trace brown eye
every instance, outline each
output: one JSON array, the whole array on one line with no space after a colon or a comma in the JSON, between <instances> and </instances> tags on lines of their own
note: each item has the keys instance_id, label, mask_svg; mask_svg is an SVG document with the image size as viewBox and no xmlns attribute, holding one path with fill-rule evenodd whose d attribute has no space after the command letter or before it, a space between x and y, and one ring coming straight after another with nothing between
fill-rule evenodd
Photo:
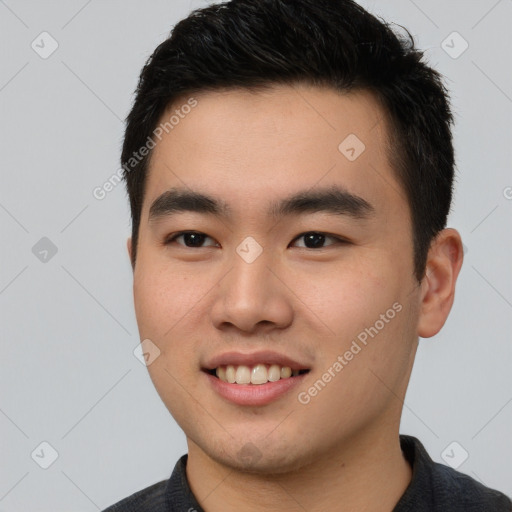
<instances>
[{"instance_id":1,"label":"brown eye","mask_svg":"<svg viewBox=\"0 0 512 512\"><path fill-rule=\"evenodd\" d=\"M304 244L298 246L310 249L324 248L326 240L334 240L334 242L327 245L328 246L346 242L343 239L320 232L312 232L314 231L300 234L294 241L301 239L304 239Z\"/></svg>"},{"instance_id":2,"label":"brown eye","mask_svg":"<svg viewBox=\"0 0 512 512\"><path fill-rule=\"evenodd\" d=\"M169 245L176 240L183 239L183 242L179 242L178 245L182 245L188 248L201 248L206 239L214 240L206 234L198 232L188 231L186 232L180 232L173 235L166 239L165 245ZM218 245L215 243L207 246L213 246Z\"/></svg>"}]
</instances>

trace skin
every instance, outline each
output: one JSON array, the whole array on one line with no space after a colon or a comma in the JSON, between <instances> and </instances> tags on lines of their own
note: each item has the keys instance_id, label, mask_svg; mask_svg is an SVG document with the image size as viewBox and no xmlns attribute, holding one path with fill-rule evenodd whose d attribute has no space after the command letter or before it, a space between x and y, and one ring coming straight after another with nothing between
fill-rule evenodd
<instances>
[{"instance_id":1,"label":"skin","mask_svg":"<svg viewBox=\"0 0 512 512\"><path fill-rule=\"evenodd\" d=\"M157 144L153 152L142 211L137 260L134 269L134 302L141 339L150 339L162 353L147 369L160 397L187 436L189 454L186 473L194 495L207 512L245 510L283 511L326 510L391 511L411 480L411 469L400 451L398 436L403 401L420 337L431 337L441 329L450 311L463 255L460 235L453 229L444 229L431 245L425 277L420 284L414 276L411 218L405 195L387 159L387 127L382 109L368 92L341 94L323 87L277 86L256 93L243 90L209 92L196 95L198 106ZM299 388L261 407L233 405L215 393L201 369L209 357L227 351L251 352L271 349L307 363L310 371ZM284 198L296 192L335 184L360 196L373 205L376 213L366 220L323 213L309 213L276 220L266 216L267 202ZM231 219L219 219L209 215L187 212L149 222L149 207L160 194L173 187L187 187L226 201L234 211ZM306 406L298 401L297 394L313 386L365 328L371 326L396 302L403 308ZM366 150L351 163L337 148L351 132L364 142ZM264 248L262 254L250 265L237 254L236 247L250 235ZM166 237L181 230L192 230L208 235L201 247L187 247L183 237L165 246ZM313 230L349 240L343 244L327 237L324 248L310 249L299 236ZM237 456L243 446L251 446L255 457Z\"/></svg>"}]
</instances>

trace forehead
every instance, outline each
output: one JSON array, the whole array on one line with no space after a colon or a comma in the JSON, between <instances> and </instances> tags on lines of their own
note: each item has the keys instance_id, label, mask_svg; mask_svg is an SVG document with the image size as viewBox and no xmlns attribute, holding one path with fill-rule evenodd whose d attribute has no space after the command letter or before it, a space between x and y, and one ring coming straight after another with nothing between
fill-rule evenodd
<instances>
[{"instance_id":1,"label":"forehead","mask_svg":"<svg viewBox=\"0 0 512 512\"><path fill-rule=\"evenodd\" d=\"M267 211L270 202L289 195L295 191L338 185L385 211L393 207L405 208L406 200L388 160L388 127L384 111L372 94L363 91L342 94L328 88L300 85L273 87L255 92L244 89L204 92L192 96L197 105L192 109L182 107L190 103L190 96L183 97L173 103L161 118L161 127L174 115L172 128L164 132L153 151L149 168L143 212L147 216L151 203L165 191L178 186L225 199L236 213L252 210Z\"/></svg>"}]
</instances>

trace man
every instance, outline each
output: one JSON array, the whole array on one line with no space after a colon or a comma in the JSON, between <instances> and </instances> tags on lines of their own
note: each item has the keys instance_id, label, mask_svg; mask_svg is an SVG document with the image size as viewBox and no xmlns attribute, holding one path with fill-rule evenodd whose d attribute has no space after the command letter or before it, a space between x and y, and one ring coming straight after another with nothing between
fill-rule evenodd
<instances>
[{"instance_id":1,"label":"man","mask_svg":"<svg viewBox=\"0 0 512 512\"><path fill-rule=\"evenodd\" d=\"M188 453L179 460L170 479L156 484L110 507L107 511L390 511L512 511L510 499L451 469L433 462L418 439L399 434L400 417L419 337L432 337L441 329L449 313L463 256L460 234L445 227L451 201L454 163L450 106L440 75L425 64L410 38L399 38L389 27L349 0L235 0L194 12L174 28L172 36L157 48L142 72L134 105L128 119L122 157L134 224L128 246L134 273L134 298L139 331L148 355L148 370L159 395L187 437Z\"/></svg>"}]
</instances>

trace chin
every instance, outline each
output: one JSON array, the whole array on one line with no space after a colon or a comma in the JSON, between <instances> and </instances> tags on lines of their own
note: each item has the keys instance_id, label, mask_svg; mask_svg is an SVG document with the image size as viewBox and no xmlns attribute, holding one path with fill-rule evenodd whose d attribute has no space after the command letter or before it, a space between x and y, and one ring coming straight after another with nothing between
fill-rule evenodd
<instances>
[{"instance_id":1,"label":"chin","mask_svg":"<svg viewBox=\"0 0 512 512\"><path fill-rule=\"evenodd\" d=\"M305 453L298 453L295 445L289 443L285 443L281 446L263 441L248 441L233 443L227 449L219 453L218 449L206 449L205 451L214 461L238 472L263 475L279 474L283 474L295 471L309 463L311 458ZM238 449L233 450L235 443Z\"/></svg>"}]
</instances>

